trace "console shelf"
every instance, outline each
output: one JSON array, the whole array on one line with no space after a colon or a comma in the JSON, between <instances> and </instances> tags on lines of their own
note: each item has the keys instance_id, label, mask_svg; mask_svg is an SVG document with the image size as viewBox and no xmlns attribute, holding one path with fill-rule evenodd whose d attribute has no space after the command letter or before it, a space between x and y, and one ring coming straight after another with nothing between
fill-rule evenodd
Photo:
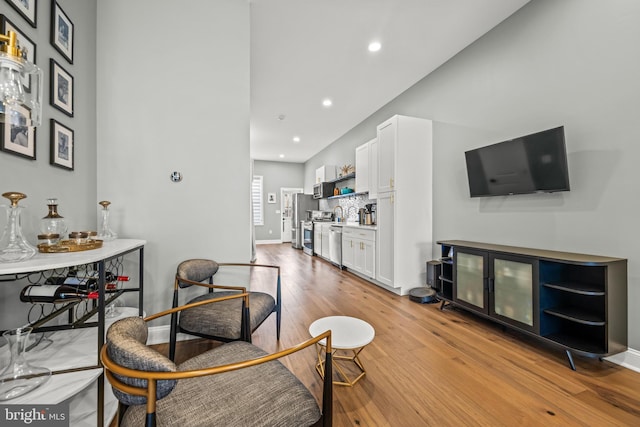
<instances>
[{"instance_id":1,"label":"console shelf","mask_svg":"<svg viewBox=\"0 0 640 427\"><path fill-rule=\"evenodd\" d=\"M52 372L51 379L45 384L31 392L5 403L10 404L25 404L52 405L70 399L70 422L72 426L81 425L99 426L108 425L115 414L115 398L105 383L99 352L104 343L106 328L115 318L107 318L105 308L121 295L128 292L137 293L137 307L130 309L123 307L117 311L130 316L143 315L144 240L130 239L117 239L106 243L100 248L86 251L63 253L38 253L30 260L14 263L0 263L0 299L5 307L15 306L15 313L0 313L0 332L27 324L33 328L32 336L41 336L27 351L28 360L35 366L48 367ZM55 304L25 303L19 302L18 295L23 287L30 284L43 283L52 276L65 276L72 268L76 273L90 271L96 274L97 284L98 298L94 300L68 300ZM122 275L125 262L132 267L131 273L137 276L137 282L124 282L115 290L107 289L106 276L107 269ZM78 401L83 403L80 413L77 407ZM35 318L29 316L35 306Z\"/></svg>"},{"instance_id":2,"label":"console shelf","mask_svg":"<svg viewBox=\"0 0 640 427\"><path fill-rule=\"evenodd\" d=\"M571 352L590 357L600 357L609 356L627 350L627 260L619 258L489 244L483 243L453 240L437 242L441 247L442 274L440 274L442 309L446 302L474 312L482 316L529 334L565 349L571 368L575 370Z\"/></svg>"}]
</instances>

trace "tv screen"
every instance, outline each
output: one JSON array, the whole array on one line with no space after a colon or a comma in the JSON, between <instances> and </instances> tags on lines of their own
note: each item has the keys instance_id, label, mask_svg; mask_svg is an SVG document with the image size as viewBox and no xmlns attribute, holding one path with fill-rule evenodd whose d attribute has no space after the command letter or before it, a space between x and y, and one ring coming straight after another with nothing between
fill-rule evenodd
<instances>
[{"instance_id":1,"label":"tv screen","mask_svg":"<svg viewBox=\"0 0 640 427\"><path fill-rule=\"evenodd\" d=\"M465 152L467 171L471 197L478 197L547 192L570 191L564 133L563 126Z\"/></svg>"}]
</instances>

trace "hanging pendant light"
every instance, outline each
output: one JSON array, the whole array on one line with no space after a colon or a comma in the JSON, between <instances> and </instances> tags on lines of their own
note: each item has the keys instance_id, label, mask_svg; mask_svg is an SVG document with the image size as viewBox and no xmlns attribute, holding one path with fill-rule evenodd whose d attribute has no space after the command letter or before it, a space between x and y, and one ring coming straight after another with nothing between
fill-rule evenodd
<instances>
[{"instance_id":1,"label":"hanging pendant light","mask_svg":"<svg viewBox=\"0 0 640 427\"><path fill-rule=\"evenodd\" d=\"M26 60L26 51L18 45L16 32L8 31L6 35L0 34L0 121L13 126L37 126L41 125L42 107L43 72L40 68Z\"/></svg>"}]
</instances>

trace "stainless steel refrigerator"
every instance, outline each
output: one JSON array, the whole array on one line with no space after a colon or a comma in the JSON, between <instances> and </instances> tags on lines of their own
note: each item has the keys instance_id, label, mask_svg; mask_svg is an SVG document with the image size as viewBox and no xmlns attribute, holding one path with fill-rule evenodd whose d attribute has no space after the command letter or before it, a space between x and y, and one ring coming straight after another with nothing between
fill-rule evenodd
<instances>
[{"instance_id":1,"label":"stainless steel refrigerator","mask_svg":"<svg viewBox=\"0 0 640 427\"><path fill-rule=\"evenodd\" d=\"M318 210L319 205L319 201L312 196L314 195L298 193L292 195L292 208L293 212L292 219L292 247L298 249L302 249L303 231L301 222L308 219L307 211L314 210Z\"/></svg>"}]
</instances>

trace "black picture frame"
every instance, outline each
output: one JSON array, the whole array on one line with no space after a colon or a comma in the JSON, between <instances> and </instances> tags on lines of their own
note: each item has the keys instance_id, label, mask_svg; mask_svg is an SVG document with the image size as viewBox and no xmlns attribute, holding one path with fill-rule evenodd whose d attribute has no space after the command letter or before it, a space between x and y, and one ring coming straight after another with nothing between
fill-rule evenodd
<instances>
[{"instance_id":1,"label":"black picture frame","mask_svg":"<svg viewBox=\"0 0 640 427\"><path fill-rule=\"evenodd\" d=\"M75 149L74 134L73 130L54 119L50 119L51 128L50 143L50 164L54 166L73 171L74 169L74 153Z\"/></svg>"},{"instance_id":2,"label":"black picture frame","mask_svg":"<svg viewBox=\"0 0 640 427\"><path fill-rule=\"evenodd\" d=\"M36 128L27 125L27 119L31 113L30 110L22 106L15 107L15 122L19 122L18 124L4 123L0 123L0 150L14 155L34 160L36 159Z\"/></svg>"},{"instance_id":3,"label":"black picture frame","mask_svg":"<svg viewBox=\"0 0 640 427\"><path fill-rule=\"evenodd\" d=\"M36 44L28 37L11 21L5 15L0 15L0 32L5 35L10 30L16 33L18 45L22 50L26 49L26 60L36 65ZM31 83L30 76L29 75L23 82L23 86L28 93L30 91Z\"/></svg>"},{"instance_id":4,"label":"black picture frame","mask_svg":"<svg viewBox=\"0 0 640 427\"><path fill-rule=\"evenodd\" d=\"M62 112L70 117L74 117L74 80L73 76L51 57L50 59L50 105Z\"/></svg>"},{"instance_id":5,"label":"black picture frame","mask_svg":"<svg viewBox=\"0 0 640 427\"><path fill-rule=\"evenodd\" d=\"M54 47L69 63L73 64L74 30L74 26L72 22L57 2L56 0L52 0L51 15L51 43Z\"/></svg>"},{"instance_id":6,"label":"black picture frame","mask_svg":"<svg viewBox=\"0 0 640 427\"><path fill-rule=\"evenodd\" d=\"M38 0L6 0L6 2L12 6L32 27L37 28L37 4Z\"/></svg>"}]
</instances>

